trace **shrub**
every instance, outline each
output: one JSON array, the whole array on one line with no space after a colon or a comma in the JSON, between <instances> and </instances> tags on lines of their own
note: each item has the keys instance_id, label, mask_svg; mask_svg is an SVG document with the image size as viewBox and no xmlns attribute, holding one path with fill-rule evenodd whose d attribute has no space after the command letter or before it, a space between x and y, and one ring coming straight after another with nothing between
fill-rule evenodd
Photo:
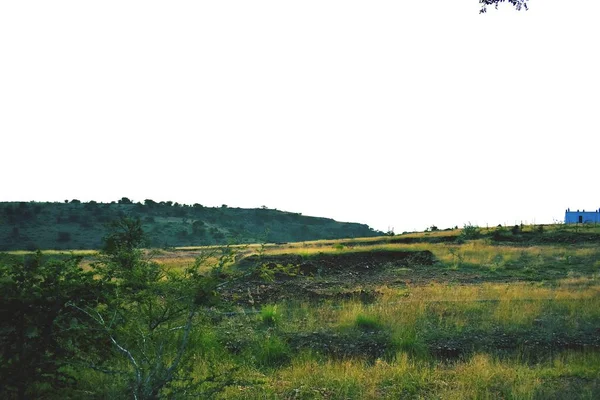
<instances>
[{"instance_id":1,"label":"shrub","mask_svg":"<svg viewBox=\"0 0 600 400\"><path fill-rule=\"evenodd\" d=\"M0 332L0 383L0 398L6 399L43 398L50 398L50 392L58 393L75 384L75 378L63 368L78 357L81 351L86 351L91 355L104 347L94 331L83 331L77 311L71 305L83 306L94 305L99 295L98 286L91 273L86 273L79 266L80 259L74 256L64 260L44 260L41 251L32 256L28 256L23 259L16 257L0 257L0 318L2 325Z\"/></svg>"},{"instance_id":2,"label":"shrub","mask_svg":"<svg viewBox=\"0 0 600 400\"><path fill-rule=\"evenodd\" d=\"M192 230L193 234L198 235L204 235L205 233L205 226L204 222L200 220L197 220L192 223Z\"/></svg>"},{"instance_id":3,"label":"shrub","mask_svg":"<svg viewBox=\"0 0 600 400\"><path fill-rule=\"evenodd\" d=\"M467 223L469 224L465 224L459 236L459 238L466 240L475 239L479 237L480 235L480 228L474 225L471 225L471 223Z\"/></svg>"},{"instance_id":4,"label":"shrub","mask_svg":"<svg viewBox=\"0 0 600 400\"><path fill-rule=\"evenodd\" d=\"M503 241L510 240L510 235L508 234L508 230L503 227L500 224L494 231L492 234L492 240L497 241Z\"/></svg>"}]
</instances>

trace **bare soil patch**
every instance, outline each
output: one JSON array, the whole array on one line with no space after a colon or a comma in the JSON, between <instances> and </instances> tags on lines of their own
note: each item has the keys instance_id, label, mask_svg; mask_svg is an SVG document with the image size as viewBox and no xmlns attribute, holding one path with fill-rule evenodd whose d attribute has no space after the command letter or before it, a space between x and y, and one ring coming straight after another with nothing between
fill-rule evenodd
<instances>
[{"instance_id":1,"label":"bare soil patch","mask_svg":"<svg viewBox=\"0 0 600 400\"><path fill-rule=\"evenodd\" d=\"M254 255L240 260L234 268L246 272L247 279L239 281L223 290L224 299L240 305L251 306L287 300L318 301L332 300L337 301L354 299L366 303L374 302L380 294L374 288L383 284L404 285L409 281L416 279L430 280L434 275L432 269L438 270L437 261L430 251L378 251L376 252L352 252L336 254L320 254L306 258L296 254L270 255L261 257Z\"/></svg>"}]
</instances>

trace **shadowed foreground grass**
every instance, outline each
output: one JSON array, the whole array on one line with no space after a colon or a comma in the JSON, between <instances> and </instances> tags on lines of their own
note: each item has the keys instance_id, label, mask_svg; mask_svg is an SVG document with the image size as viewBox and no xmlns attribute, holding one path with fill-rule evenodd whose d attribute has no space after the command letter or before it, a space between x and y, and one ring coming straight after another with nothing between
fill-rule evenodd
<instances>
[{"instance_id":1,"label":"shadowed foreground grass","mask_svg":"<svg viewBox=\"0 0 600 400\"><path fill-rule=\"evenodd\" d=\"M590 399L597 398L600 388L598 377L600 358L597 353L567 354L556 356L553 360L537 364L526 364L514 359L503 360L484 354L476 354L468 359L449 366L413 360L405 353L398 353L392 361L378 360L372 365L354 360L332 361L319 361L308 353L295 358L291 365L267 376L264 387L233 386L219 397L224 398L247 399L265 398L272 399L287 398L310 399L379 399L418 398L469 399L546 399L551 398Z\"/></svg>"},{"instance_id":2,"label":"shadowed foreground grass","mask_svg":"<svg viewBox=\"0 0 600 400\"><path fill-rule=\"evenodd\" d=\"M382 294L374 303L351 301L312 303L294 300L248 309L237 308L230 314L207 314L197 321L206 327L192 342L195 359L191 367L197 380L204 380L220 371L232 384L213 394L214 385L209 382L200 385L201 396L225 399L380 399L414 398L427 399L593 399L600 395L600 279L596 276L565 279L550 283L539 282L486 283L470 285L439 283L401 288L385 286L378 288ZM98 387L110 388L114 381L109 381L105 375L88 371L81 377L91 385L83 390L94 394Z\"/></svg>"}]
</instances>

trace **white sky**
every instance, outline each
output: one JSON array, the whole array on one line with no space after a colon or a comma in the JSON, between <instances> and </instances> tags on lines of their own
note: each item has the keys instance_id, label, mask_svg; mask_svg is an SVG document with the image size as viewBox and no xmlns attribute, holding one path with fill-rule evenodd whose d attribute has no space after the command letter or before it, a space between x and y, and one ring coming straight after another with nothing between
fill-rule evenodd
<instances>
[{"instance_id":1,"label":"white sky","mask_svg":"<svg viewBox=\"0 0 600 400\"><path fill-rule=\"evenodd\" d=\"M135 201L152 200L244 207L262 206L368 224L376 229L422 230L433 224L443 228L470 222L484 226L520 222L550 223L563 218L565 208L600 208L599 159L600 150L600 2L590 1L530 0L530 11L517 12L507 3L480 16L478 0L383 1L259 1L76 1L4 1L0 3L0 201L60 201L67 199L110 201L126 196Z\"/></svg>"}]
</instances>

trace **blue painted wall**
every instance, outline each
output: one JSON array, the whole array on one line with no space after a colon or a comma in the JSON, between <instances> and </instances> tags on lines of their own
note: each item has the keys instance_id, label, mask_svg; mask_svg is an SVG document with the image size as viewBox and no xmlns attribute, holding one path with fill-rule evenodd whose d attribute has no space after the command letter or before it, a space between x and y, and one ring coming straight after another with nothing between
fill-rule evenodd
<instances>
[{"instance_id":1,"label":"blue painted wall","mask_svg":"<svg viewBox=\"0 0 600 400\"><path fill-rule=\"evenodd\" d=\"M593 211L588 211L582 210L572 211L568 208L565 213L565 224L580 223L600 223L600 209Z\"/></svg>"}]
</instances>

